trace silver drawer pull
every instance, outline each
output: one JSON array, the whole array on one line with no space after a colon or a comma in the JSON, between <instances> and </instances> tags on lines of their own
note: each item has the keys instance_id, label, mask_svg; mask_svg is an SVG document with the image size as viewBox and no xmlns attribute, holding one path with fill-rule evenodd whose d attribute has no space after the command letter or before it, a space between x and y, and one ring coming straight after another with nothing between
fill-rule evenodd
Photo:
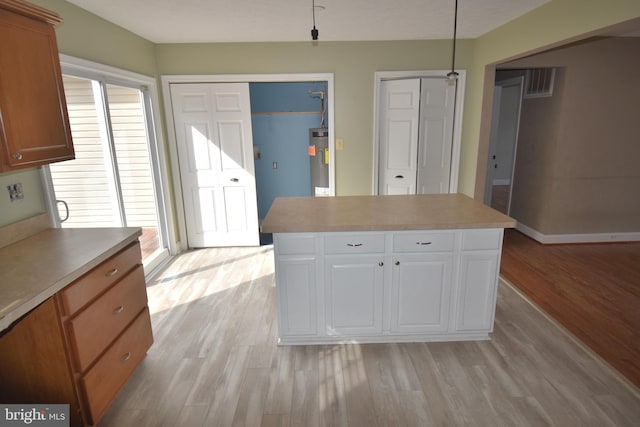
<instances>
[{"instance_id":1,"label":"silver drawer pull","mask_svg":"<svg viewBox=\"0 0 640 427\"><path fill-rule=\"evenodd\" d=\"M111 277L117 274L118 273L118 269L116 267L105 274L106 277Z\"/></svg>"},{"instance_id":2,"label":"silver drawer pull","mask_svg":"<svg viewBox=\"0 0 640 427\"><path fill-rule=\"evenodd\" d=\"M127 361L131 358L132 354L131 352L127 352L123 357L121 360L122 363L123 361L123 363Z\"/></svg>"},{"instance_id":3,"label":"silver drawer pull","mask_svg":"<svg viewBox=\"0 0 640 427\"><path fill-rule=\"evenodd\" d=\"M116 315L118 315L123 312L125 308L124 305L121 305L114 310L112 314L115 316Z\"/></svg>"},{"instance_id":4,"label":"silver drawer pull","mask_svg":"<svg viewBox=\"0 0 640 427\"><path fill-rule=\"evenodd\" d=\"M12 155L13 158L17 160L22 160L23 156L21 153L17 152Z\"/></svg>"},{"instance_id":5,"label":"silver drawer pull","mask_svg":"<svg viewBox=\"0 0 640 427\"><path fill-rule=\"evenodd\" d=\"M416 242L417 245L429 245L433 242Z\"/></svg>"},{"instance_id":6,"label":"silver drawer pull","mask_svg":"<svg viewBox=\"0 0 640 427\"><path fill-rule=\"evenodd\" d=\"M363 245L362 243L347 243L347 246L352 247L359 247Z\"/></svg>"}]
</instances>

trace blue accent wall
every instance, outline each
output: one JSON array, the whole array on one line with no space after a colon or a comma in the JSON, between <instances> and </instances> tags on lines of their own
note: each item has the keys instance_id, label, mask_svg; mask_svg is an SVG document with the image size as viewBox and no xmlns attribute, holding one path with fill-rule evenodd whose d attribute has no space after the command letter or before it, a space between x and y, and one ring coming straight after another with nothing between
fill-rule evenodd
<instances>
[{"instance_id":1,"label":"blue accent wall","mask_svg":"<svg viewBox=\"0 0 640 427\"><path fill-rule=\"evenodd\" d=\"M327 82L280 82L278 83L250 83L250 91L254 150L259 150L260 158L254 158L255 167L259 218L264 219L275 197L289 197L310 196L310 169L308 152L309 128L320 127L321 119L321 103L319 98L311 98L309 91L327 91ZM296 114L294 113L318 111L318 114ZM272 168L275 161L278 169Z\"/></svg>"}]
</instances>

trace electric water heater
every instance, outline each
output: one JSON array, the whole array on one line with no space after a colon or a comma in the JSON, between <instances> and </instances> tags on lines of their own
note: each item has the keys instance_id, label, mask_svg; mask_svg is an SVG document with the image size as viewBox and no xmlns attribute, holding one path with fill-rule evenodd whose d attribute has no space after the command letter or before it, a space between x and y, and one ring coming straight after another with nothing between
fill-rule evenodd
<instances>
[{"instance_id":1,"label":"electric water heater","mask_svg":"<svg viewBox=\"0 0 640 427\"><path fill-rule=\"evenodd\" d=\"M328 137L328 128L309 128L309 148L311 183L311 194L315 196L329 196L329 160Z\"/></svg>"}]
</instances>

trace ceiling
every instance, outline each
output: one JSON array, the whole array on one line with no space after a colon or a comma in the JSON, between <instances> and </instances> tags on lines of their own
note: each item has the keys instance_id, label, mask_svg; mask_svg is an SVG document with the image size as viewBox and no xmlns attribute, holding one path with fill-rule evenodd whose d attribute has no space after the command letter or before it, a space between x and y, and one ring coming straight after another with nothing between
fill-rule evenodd
<instances>
[{"instance_id":1,"label":"ceiling","mask_svg":"<svg viewBox=\"0 0 640 427\"><path fill-rule=\"evenodd\" d=\"M285 41L309 41L312 25L312 0L66 0L84 9L155 43L224 42ZM319 41L408 40L451 38L453 34L454 0L316 0L316 26L319 31ZM458 38L476 38L551 0L459 0Z\"/></svg>"}]
</instances>

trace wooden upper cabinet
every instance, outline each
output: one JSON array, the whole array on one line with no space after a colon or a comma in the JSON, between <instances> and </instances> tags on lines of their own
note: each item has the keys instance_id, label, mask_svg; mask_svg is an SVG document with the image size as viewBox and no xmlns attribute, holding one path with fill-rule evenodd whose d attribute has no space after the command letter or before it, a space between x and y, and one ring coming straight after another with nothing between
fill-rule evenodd
<instances>
[{"instance_id":1,"label":"wooden upper cabinet","mask_svg":"<svg viewBox=\"0 0 640 427\"><path fill-rule=\"evenodd\" d=\"M54 27L62 19L55 13L20 0L0 0L0 172L35 166L75 158L65 98Z\"/></svg>"}]
</instances>

